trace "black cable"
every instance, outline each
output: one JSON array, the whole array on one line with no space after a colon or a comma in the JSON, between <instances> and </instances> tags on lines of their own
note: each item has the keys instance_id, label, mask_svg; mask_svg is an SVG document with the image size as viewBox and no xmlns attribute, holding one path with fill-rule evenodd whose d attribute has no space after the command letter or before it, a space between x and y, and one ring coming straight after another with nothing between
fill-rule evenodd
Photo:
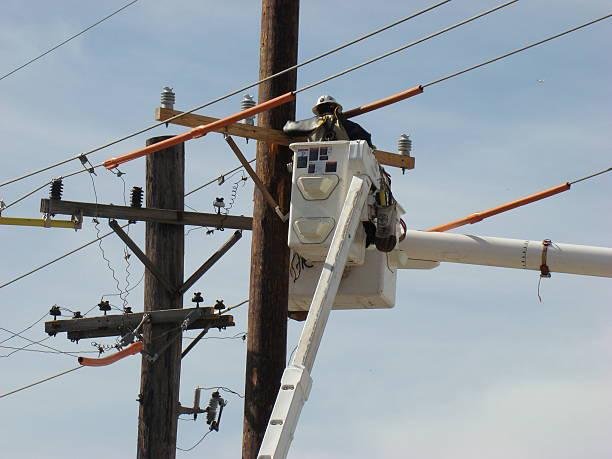
<instances>
[{"instance_id":1,"label":"black cable","mask_svg":"<svg viewBox=\"0 0 612 459\"><path fill-rule=\"evenodd\" d=\"M49 354L62 354L67 351L56 351L36 349L28 349L25 347L19 348L11 346L0 345L0 348L4 349L8 349L18 351L23 351L40 353ZM77 353L82 354L97 353L97 351L78 350ZM6 355L0 355L0 357L7 357L12 354Z\"/></svg>"},{"instance_id":2,"label":"black cable","mask_svg":"<svg viewBox=\"0 0 612 459\"><path fill-rule=\"evenodd\" d=\"M337 73L324 78L294 91L295 94L308 90L327 82L388 57L403 51L424 42L464 25L511 5L520 0L511 0L511 1L485 11L433 33L395 49L356 65L345 69Z\"/></svg>"},{"instance_id":3,"label":"black cable","mask_svg":"<svg viewBox=\"0 0 612 459\"><path fill-rule=\"evenodd\" d=\"M46 378L27 385L11 391L0 395L0 399L1 399L14 394L32 387L43 383L59 377L85 367L80 365L76 367Z\"/></svg>"},{"instance_id":4,"label":"black cable","mask_svg":"<svg viewBox=\"0 0 612 459\"><path fill-rule=\"evenodd\" d=\"M0 183L0 188L40 173L49 170L85 156L85 157L119 143L158 127L166 125L169 122L217 103L282 75L300 68L337 52L371 37L375 35L416 17L433 10L451 1L452 0L445 0L431 6L411 14L399 20L368 33L325 52L252 83L246 85L238 89L205 103L160 122L154 124L109 142L105 144L48 166L9 180L4 182ZM100 165L93 167L96 168L102 166Z\"/></svg>"},{"instance_id":5,"label":"black cable","mask_svg":"<svg viewBox=\"0 0 612 459\"><path fill-rule=\"evenodd\" d=\"M77 248L58 257L23 274L0 285L0 289L1 289L35 273L67 257L95 243L99 240L103 239L114 233L114 231L110 231L95 239L78 247ZM216 181L216 179L206 183L184 195L187 196L192 193L210 185ZM232 173L243 167L241 166L226 173L225 175ZM130 224L127 223L120 227L124 228ZM254 159L249 162L256 161ZM82 170L78 172L84 172Z\"/></svg>"},{"instance_id":6,"label":"black cable","mask_svg":"<svg viewBox=\"0 0 612 459\"><path fill-rule=\"evenodd\" d=\"M553 40L586 27L609 18L612 13L567 30L544 39L530 44L494 58L467 68L456 72L433 81L423 85L423 88L431 86L445 81L471 71L495 62L537 46Z\"/></svg>"},{"instance_id":7,"label":"black cable","mask_svg":"<svg viewBox=\"0 0 612 459\"><path fill-rule=\"evenodd\" d=\"M41 342L50 338L50 336L44 338L39 341L35 341L22 335L22 334L14 332L3 327L0 327L0 330L4 331L8 333L16 335L25 340L31 343L57 352L63 354L73 357L77 356L77 353L74 352L62 351L56 348L41 343Z\"/></svg>"},{"instance_id":8,"label":"black cable","mask_svg":"<svg viewBox=\"0 0 612 459\"><path fill-rule=\"evenodd\" d=\"M119 13L138 1L139 0L132 0L132 1L118 9L86 28L81 31L49 49L43 53L19 66L11 71L1 76L0 77L0 81L35 62L45 56L64 45L83 34Z\"/></svg>"},{"instance_id":9,"label":"black cable","mask_svg":"<svg viewBox=\"0 0 612 459\"><path fill-rule=\"evenodd\" d=\"M3 339L0 343L1 344L2 344L25 332L27 331L36 325L49 315L47 314L49 313L45 313L37 320L27 327L17 333L12 334L12 336L8 338Z\"/></svg>"},{"instance_id":10,"label":"black cable","mask_svg":"<svg viewBox=\"0 0 612 459\"><path fill-rule=\"evenodd\" d=\"M210 430L206 432L192 447L184 449L177 446L176 449L181 451L186 452L190 451L194 449L214 430Z\"/></svg>"},{"instance_id":11,"label":"black cable","mask_svg":"<svg viewBox=\"0 0 612 459\"><path fill-rule=\"evenodd\" d=\"M568 183L571 185L593 178L606 173L612 171L612 166L608 168L600 171L573 181Z\"/></svg>"},{"instance_id":12,"label":"black cable","mask_svg":"<svg viewBox=\"0 0 612 459\"><path fill-rule=\"evenodd\" d=\"M294 91L294 95L310 89L371 64L429 40L483 17L515 3L520 0L510 0L510 1L498 6L485 11L426 36L395 49L329 76L308 85L302 87ZM200 106L188 112L184 112L154 125L151 128L166 124L170 121L204 107ZM24 199L34 192L30 192L29 194L8 205L7 208ZM91 154L93 151L81 154L77 158ZM1 187L18 179L14 179L11 181L0 184ZM93 167L96 169L99 165ZM79 173L83 172L82 169Z\"/></svg>"}]
</instances>

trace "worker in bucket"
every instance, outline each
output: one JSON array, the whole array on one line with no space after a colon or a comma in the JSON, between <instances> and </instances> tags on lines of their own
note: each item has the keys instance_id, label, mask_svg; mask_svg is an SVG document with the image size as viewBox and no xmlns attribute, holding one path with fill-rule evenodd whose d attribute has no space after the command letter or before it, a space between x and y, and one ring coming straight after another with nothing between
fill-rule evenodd
<instances>
[{"instance_id":1,"label":"worker in bucket","mask_svg":"<svg viewBox=\"0 0 612 459\"><path fill-rule=\"evenodd\" d=\"M364 129L360 125L345 118L342 112L342 107L331 95L322 95L317 100L312 109L314 117L300 121L288 121L282 130L290 137L307 137L309 141L313 142L343 140L365 140L371 148L375 149L371 139L371 134ZM391 181L389 175L381 168L381 182L378 186L379 190L374 197L373 214L370 221L364 222L364 228L366 232L366 247L373 243L379 251L388 252L394 249L397 243L396 228L398 221L396 203L390 188Z\"/></svg>"},{"instance_id":2,"label":"worker in bucket","mask_svg":"<svg viewBox=\"0 0 612 459\"><path fill-rule=\"evenodd\" d=\"M371 134L364 129L358 124L347 119L343 116L342 107L331 95L322 95L317 100L311 111L316 115L311 118L299 121L288 121L282 130L290 137L307 137L309 141L352 140L365 140L372 149L376 149L371 140Z\"/></svg>"}]
</instances>

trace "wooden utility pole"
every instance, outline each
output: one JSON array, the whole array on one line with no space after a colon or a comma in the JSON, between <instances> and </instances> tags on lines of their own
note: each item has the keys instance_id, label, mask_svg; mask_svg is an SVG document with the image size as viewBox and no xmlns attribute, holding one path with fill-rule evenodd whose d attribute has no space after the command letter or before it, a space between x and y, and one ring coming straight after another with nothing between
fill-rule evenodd
<instances>
[{"instance_id":1,"label":"wooden utility pole","mask_svg":"<svg viewBox=\"0 0 612 459\"><path fill-rule=\"evenodd\" d=\"M261 193L256 188L254 195L253 231L252 242L245 391L245 404L242 454L244 459L256 459L280 384L280 380L286 363L289 250L287 244L288 227L265 201ZM262 12L260 42L260 79L297 64L299 11L299 0L262 0ZM284 213L288 212L290 198L291 178L285 165L291 160L291 152L287 147L259 141L257 145L257 173ZM296 89L297 72L293 71L263 83L259 88L258 101L262 102ZM289 120L295 119L295 103L290 103L258 115L258 126L279 129Z\"/></svg>"},{"instance_id":2,"label":"wooden utility pole","mask_svg":"<svg viewBox=\"0 0 612 459\"><path fill-rule=\"evenodd\" d=\"M146 344L142 358L137 458L142 459L175 458L176 448L180 379L182 334L175 324L148 324L144 324L144 340ZM184 210L184 145L180 144L146 157L146 206L151 208ZM184 226L146 222L146 255L171 284L178 287L182 284L184 272ZM145 273L144 296L144 312L150 311L182 308L182 296L168 290L148 269ZM147 139L147 145L159 142L170 136ZM152 356L158 357L152 362Z\"/></svg>"}]
</instances>

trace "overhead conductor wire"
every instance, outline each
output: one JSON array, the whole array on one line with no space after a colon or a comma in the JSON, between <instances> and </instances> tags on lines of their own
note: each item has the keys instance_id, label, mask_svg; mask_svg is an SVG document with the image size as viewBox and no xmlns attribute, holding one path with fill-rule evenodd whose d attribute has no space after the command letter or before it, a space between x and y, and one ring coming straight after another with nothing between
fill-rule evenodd
<instances>
[{"instance_id":1,"label":"overhead conductor wire","mask_svg":"<svg viewBox=\"0 0 612 459\"><path fill-rule=\"evenodd\" d=\"M483 17L518 2L520 0L513 0L485 11L433 33L419 39L406 44L402 46L356 65L345 69L337 73L324 78L301 88L295 91L295 94L305 91L337 78L351 72L381 60L410 48L424 42Z\"/></svg>"},{"instance_id":2,"label":"overhead conductor wire","mask_svg":"<svg viewBox=\"0 0 612 459\"><path fill-rule=\"evenodd\" d=\"M1 399L14 394L30 388L43 383L54 379L72 372L80 369L85 367L79 365L79 366L62 372L27 385L11 391L0 395L0 399Z\"/></svg>"},{"instance_id":3,"label":"overhead conductor wire","mask_svg":"<svg viewBox=\"0 0 612 459\"><path fill-rule=\"evenodd\" d=\"M612 13L572 28L557 34L527 45L491 59L445 76L423 85L424 88L434 85L487 65L540 45L576 31L612 17Z\"/></svg>"},{"instance_id":4,"label":"overhead conductor wire","mask_svg":"<svg viewBox=\"0 0 612 459\"><path fill-rule=\"evenodd\" d=\"M116 15L138 1L139 0L133 0L120 8L77 33L68 38L39 55L33 58L9 72L1 76L0 77L0 81L35 62L45 56L83 34Z\"/></svg>"},{"instance_id":5,"label":"overhead conductor wire","mask_svg":"<svg viewBox=\"0 0 612 459\"><path fill-rule=\"evenodd\" d=\"M64 254L17 277L0 285L0 289L12 284L49 266L103 239L114 233L112 230L98 237ZM186 197L216 182L219 178L224 177L242 168L242 166L240 166L220 175L214 179L209 181L185 194ZM128 223L121 226L121 228L124 228L130 224ZM250 161L250 163L256 160L254 159ZM112 295L103 295L107 297Z\"/></svg>"},{"instance_id":6,"label":"overhead conductor wire","mask_svg":"<svg viewBox=\"0 0 612 459\"><path fill-rule=\"evenodd\" d=\"M501 5L485 11L412 42L354 66L303 87L293 92L296 94L311 89L324 83L371 64L424 42L462 26L494 12L518 2L520 0L512 0ZM379 30L371 33L335 49L297 65L284 70L261 80L248 87L214 100L208 103L192 109L186 112L183 112L135 133L75 157L61 162L62 165L79 157L85 156L119 142L159 126L166 124L175 119L198 110L205 107L250 88L270 79L326 56L338 50L369 37L383 30ZM34 173L17 178L7 182L0 184L0 187L18 180L35 174ZM424 13L434 8L431 7L404 19L406 20ZM24 199L34 192L32 192L5 207L7 208ZM99 167L105 163L101 163L91 167L94 169ZM80 170L72 175L84 172L84 170ZM447 2L443 2L434 6L440 6Z\"/></svg>"},{"instance_id":7,"label":"overhead conductor wire","mask_svg":"<svg viewBox=\"0 0 612 459\"><path fill-rule=\"evenodd\" d=\"M446 76L423 85L423 87L431 86L484 66L547 42L596 23L609 18L612 14L607 15L599 18L539 41L528 45L484 62ZM31 271L0 285L0 289L34 273L90 245L96 242L97 238L47 263L36 268ZM609 171L609 169L592 175L593 177ZM112 231L101 236L101 238L106 237L112 233ZM331 77L338 77L341 74L336 74ZM324 79L328 82L330 78ZM323 83L322 79L318 84ZM314 85L309 85L308 88L312 87ZM305 91L305 88L300 89ZM582 179L585 180L590 177ZM214 181L209 183L214 183Z\"/></svg>"},{"instance_id":8,"label":"overhead conductor wire","mask_svg":"<svg viewBox=\"0 0 612 459\"><path fill-rule=\"evenodd\" d=\"M172 121L212 105L248 90L270 80L319 60L380 33L448 3L453 0L444 0L387 25L359 37L283 70L237 89L217 98L195 107L172 117L116 139L102 145L42 168L0 183L0 188L8 185L60 166L84 156L86 157L92 154L151 130L157 127L163 126ZM102 166L98 165L93 167L95 168Z\"/></svg>"}]
</instances>

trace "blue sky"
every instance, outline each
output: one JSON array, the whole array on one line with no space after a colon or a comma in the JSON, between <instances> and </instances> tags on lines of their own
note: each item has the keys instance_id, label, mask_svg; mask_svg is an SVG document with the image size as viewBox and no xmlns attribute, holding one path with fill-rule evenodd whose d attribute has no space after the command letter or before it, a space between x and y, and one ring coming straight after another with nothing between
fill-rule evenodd
<instances>
[{"instance_id":1,"label":"blue sky","mask_svg":"<svg viewBox=\"0 0 612 459\"><path fill-rule=\"evenodd\" d=\"M542 283L543 304L537 298L538 273L448 264L430 272L404 271L399 274L397 307L382 311L343 311L332 314L313 373L314 386L297 430L290 458L426 457L431 458L606 458L611 456L612 384L612 292L610 280L557 274ZM416 98L360 117L379 149L393 150L401 132L412 135L417 168L405 175L393 170L394 192L405 208L408 227L418 229L441 223L610 166L609 133L612 126L609 46L612 35L609 21L431 88ZM160 3L142 0L103 25L0 83L3 148L0 167L1 180L81 152L151 123L161 87L174 86L178 109L191 108L257 78L260 2L181 1ZM0 450L4 457L130 457L135 451L140 360L132 357L105 369L85 369L0 401ZM347 109L427 81L610 12L608 1L524 1L410 50L300 95L297 117L306 117L319 93L333 94ZM457 232L611 247L610 177L604 176L575 186L571 191ZM35 275L0 290L1 326L17 331L32 323L54 304L85 311L98 302L102 294L117 293L112 277L95 245ZM54 2L4 1L0 25L2 74L122 5L124 1L88 2L61 0ZM427 1L328 2L314 0L301 2L299 55L302 60L428 5ZM299 71L299 87L496 5L496 1L457 1ZM96 237L91 220L79 231L0 227L1 283ZM191 402L194 387L224 385L243 392L245 345L241 340L210 340L201 343L183 363L181 401ZM248 297L249 235L197 284L209 303L220 297L232 305ZM76 358L23 351L1 361L0 393L75 366ZM238 164L220 136L207 136L187 144L187 190ZM177 456L240 457L242 401L230 395L220 432L209 436L195 451ZM186 236L186 272L193 270L229 236L228 232L207 236L200 229ZM100 202L123 202L123 182L102 170L94 180ZM53 177L79 168L72 164L0 190L6 203ZM188 205L210 212L215 196L229 197L235 176L188 198ZM142 145L149 136L183 132L180 127L160 128L92 156L93 163ZM65 182L65 199L93 201L91 179L81 175ZM125 265L121 243L108 237L102 245L124 287ZM189 447L206 431L204 422L180 422L178 446ZM123 167L128 189L144 183L144 163L141 159ZM38 216L40 193L6 212L5 216ZM252 186L239 187L236 214L251 214ZM239 96L203 111L212 116L228 115L239 109ZM86 341L76 345L58 336L45 342L63 350L91 349ZM229 336L246 330L246 308L235 311L236 328L211 337ZM133 290L128 300L136 311L142 308L142 289ZM296 341L302 324L290 322L289 352ZM132 261L132 284L142 276L142 266ZM139 223L130 232L141 243L145 226ZM34 339L44 337L40 323L27 334ZM254 143L239 142L249 157L254 156Z\"/></svg>"}]
</instances>

